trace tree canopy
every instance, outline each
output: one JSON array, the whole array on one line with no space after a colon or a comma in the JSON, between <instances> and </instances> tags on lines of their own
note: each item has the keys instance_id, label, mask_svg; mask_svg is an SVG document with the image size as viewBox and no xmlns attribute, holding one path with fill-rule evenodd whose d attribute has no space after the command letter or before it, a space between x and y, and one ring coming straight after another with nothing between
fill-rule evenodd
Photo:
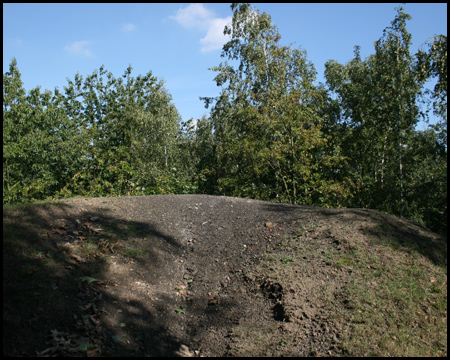
<instances>
[{"instance_id":1,"label":"tree canopy","mask_svg":"<svg viewBox=\"0 0 450 360\"><path fill-rule=\"evenodd\" d=\"M231 4L232 23L223 30L231 39L223 46L220 65L209 69L216 73L214 80L221 91L216 98L200 97L211 110L208 116L183 122L164 83L150 72L133 78L131 64L118 79L102 66L86 77L78 73L60 90L41 92L39 86L27 92L23 87L17 61L13 58L7 72L3 74L3 203L10 203L75 196L112 196L184 193L200 193L237 196L327 207L369 207L417 221L440 233L446 233L447 196L447 37L436 34L414 54L411 50L412 39L407 30L407 21L412 18L399 7L394 19L375 43L374 54L361 60L359 45L355 46L353 59L344 65L330 59L325 65L326 84L317 84L316 69L303 48L283 44L281 35L268 13L261 13L250 4ZM434 114L441 120L424 131L416 131L417 122L428 114L419 104L431 96ZM434 89L424 89L425 84L431 77L437 80Z\"/></svg>"}]
</instances>

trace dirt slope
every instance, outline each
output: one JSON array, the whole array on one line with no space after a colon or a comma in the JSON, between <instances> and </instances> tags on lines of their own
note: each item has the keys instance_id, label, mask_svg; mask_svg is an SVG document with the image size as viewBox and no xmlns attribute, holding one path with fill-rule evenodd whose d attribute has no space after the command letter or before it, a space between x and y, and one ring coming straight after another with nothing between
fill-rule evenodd
<instances>
[{"instance_id":1,"label":"dirt slope","mask_svg":"<svg viewBox=\"0 0 450 360\"><path fill-rule=\"evenodd\" d=\"M446 274L435 270L446 266L446 241L420 226L374 211L358 209L330 209L282 204L246 199L200 195L172 195L116 198L71 199L30 206L3 209L3 356L40 355L143 356L268 356L291 355L296 356L358 354L358 350L346 345L346 333L358 330L356 325L348 326L350 312L358 310L347 290L355 286L355 277L363 271L381 272L366 288L377 289L387 269L401 260L410 266L418 256L428 269L423 283L428 286L430 276L438 280L440 289L446 291ZM447 355L446 332L432 348L430 355ZM366 248L363 266L356 253ZM438 316L429 315L437 322L445 321Z\"/></svg>"}]
</instances>

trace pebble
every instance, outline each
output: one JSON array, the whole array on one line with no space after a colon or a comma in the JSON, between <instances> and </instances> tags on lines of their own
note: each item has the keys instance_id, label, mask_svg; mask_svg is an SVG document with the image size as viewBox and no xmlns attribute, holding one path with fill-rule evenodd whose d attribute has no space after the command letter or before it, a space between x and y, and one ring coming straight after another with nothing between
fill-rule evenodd
<instances>
[{"instance_id":1,"label":"pebble","mask_svg":"<svg viewBox=\"0 0 450 360\"><path fill-rule=\"evenodd\" d=\"M182 344L181 345L178 351L174 352L176 353L176 355L183 357L193 357L193 355L192 353L186 345Z\"/></svg>"}]
</instances>

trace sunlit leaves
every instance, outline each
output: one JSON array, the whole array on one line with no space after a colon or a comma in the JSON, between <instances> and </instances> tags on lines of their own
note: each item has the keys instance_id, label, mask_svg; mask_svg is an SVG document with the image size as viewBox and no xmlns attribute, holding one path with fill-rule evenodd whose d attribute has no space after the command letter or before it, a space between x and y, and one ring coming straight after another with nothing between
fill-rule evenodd
<instances>
[{"instance_id":1,"label":"sunlit leaves","mask_svg":"<svg viewBox=\"0 0 450 360\"><path fill-rule=\"evenodd\" d=\"M39 87L32 89L26 96L21 83L17 64L13 58L9 73L4 74L4 99L8 101L4 103L3 126L4 155L3 159L4 175L3 179L4 197L4 202L10 202L23 201L31 199L40 199L51 194L57 187L67 179L67 167L63 165L65 150L72 145L72 140L69 135L70 122L61 106L60 94L53 96L50 91L41 92Z\"/></svg>"},{"instance_id":2,"label":"sunlit leaves","mask_svg":"<svg viewBox=\"0 0 450 360\"><path fill-rule=\"evenodd\" d=\"M228 194L269 199L277 198L283 201L326 204L330 198L326 195L319 197L315 193L329 194L322 190L335 182L324 179L321 172L327 168L333 172L337 164L345 159L333 151L326 153L333 148L322 130L328 102L326 94L313 85L316 73L314 66L307 60L306 51L278 44L281 37L267 13L261 14L249 4L232 4L233 20L232 26L225 29L225 33L231 35L231 40L224 45L222 56L231 61L238 60L238 65L234 68L226 62L211 70L218 72L215 80L222 89L222 93L215 103L212 112L212 122L217 146L218 190Z\"/></svg>"},{"instance_id":3,"label":"sunlit leaves","mask_svg":"<svg viewBox=\"0 0 450 360\"><path fill-rule=\"evenodd\" d=\"M411 17L399 8L391 26L385 29L381 38L375 42L375 53L362 61L359 54L360 50L356 45L354 59L344 65L331 61L327 62L325 74L329 89L335 93L341 109L341 120L337 129L343 153L349 159L348 166L343 169L352 179L355 186L352 206L367 206L399 215L414 216L415 210L423 206L420 211L427 212L431 205L425 206L425 198L435 198L431 193L435 187L430 186L419 191L416 183L418 172L422 173L424 182L426 171L419 170L417 160L425 167L434 167L443 160L437 159L435 164L425 157L419 157L414 161L410 153L416 145L410 144L420 138L414 128L419 120L420 113L417 102L421 95L421 87L428 76L437 76L446 84L446 76L442 72L442 60L446 58L446 37L436 38L428 53L420 51L416 57L410 54L411 37L406 28L406 23ZM440 190L441 194L446 198L446 191ZM422 205L418 204L417 199L422 199ZM441 137L446 138L443 131Z\"/></svg>"},{"instance_id":4,"label":"sunlit leaves","mask_svg":"<svg viewBox=\"0 0 450 360\"><path fill-rule=\"evenodd\" d=\"M428 47L428 51L424 51L422 47L417 53L417 63L416 67L419 79L423 81L429 78L437 78L437 82L432 93L434 100L434 113L443 118L443 124L446 130L447 112L447 36L443 35L436 35L427 42Z\"/></svg>"},{"instance_id":5,"label":"sunlit leaves","mask_svg":"<svg viewBox=\"0 0 450 360\"><path fill-rule=\"evenodd\" d=\"M4 74L3 89L4 109L3 113L4 165L3 185L5 202L27 201L52 196L92 195L103 196L134 193L136 183L141 183L140 189L152 186L154 173L142 172L143 164L151 166L158 174L167 171L176 164L178 148L176 141L178 135L180 117L161 81L150 73L136 78L131 76L132 69L130 64L122 78L117 79L102 66L84 79L79 73L64 87L64 94L56 88L54 94L48 90L42 93L38 87L25 94L16 62L13 58L9 72Z\"/></svg>"}]
</instances>

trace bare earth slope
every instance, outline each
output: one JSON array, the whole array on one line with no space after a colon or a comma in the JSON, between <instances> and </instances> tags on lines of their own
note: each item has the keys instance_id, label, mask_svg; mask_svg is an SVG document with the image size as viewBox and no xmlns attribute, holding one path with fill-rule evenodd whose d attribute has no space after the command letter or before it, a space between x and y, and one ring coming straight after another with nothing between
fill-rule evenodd
<instances>
[{"instance_id":1,"label":"bare earth slope","mask_svg":"<svg viewBox=\"0 0 450 360\"><path fill-rule=\"evenodd\" d=\"M57 201L23 207L3 208L3 356L37 355L148 356L244 356L266 355L323 356L388 354L405 331L405 344L431 341L413 328L437 328L442 335L433 335L432 344L423 345L431 355L447 355L446 314L441 296L447 293L446 256L446 240L415 224L371 210L353 209L330 209L274 203L247 199L201 195L166 195L137 197L73 199ZM408 277L418 265L422 266L420 276L410 275L421 281L426 300L421 308L427 315L407 314L421 311L405 306L410 284L401 283L396 291L396 274ZM416 324L408 324L409 331L399 327L388 340L384 337L393 323L389 319L406 313ZM375 341L363 351L350 340L356 336L363 338L368 326ZM381 314L387 306L390 313L369 323L357 317L369 307ZM391 309L382 302L384 298L393 304Z\"/></svg>"}]
</instances>

